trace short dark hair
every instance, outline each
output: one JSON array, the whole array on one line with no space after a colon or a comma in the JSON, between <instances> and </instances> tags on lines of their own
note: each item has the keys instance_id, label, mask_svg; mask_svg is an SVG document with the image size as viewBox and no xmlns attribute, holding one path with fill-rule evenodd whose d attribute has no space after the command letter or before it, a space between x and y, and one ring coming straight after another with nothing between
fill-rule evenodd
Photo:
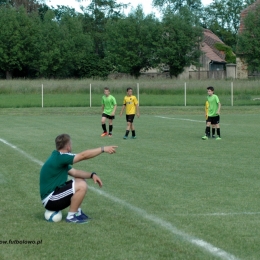
<instances>
[{"instance_id":1,"label":"short dark hair","mask_svg":"<svg viewBox=\"0 0 260 260\"><path fill-rule=\"evenodd\" d=\"M55 139L56 149L58 150L62 149L67 145L71 138L70 137L68 134L60 134L62 135L58 135Z\"/></svg>"},{"instance_id":2,"label":"short dark hair","mask_svg":"<svg viewBox=\"0 0 260 260\"><path fill-rule=\"evenodd\" d=\"M111 90L107 87L105 87L104 90L109 90L109 91Z\"/></svg>"},{"instance_id":3,"label":"short dark hair","mask_svg":"<svg viewBox=\"0 0 260 260\"><path fill-rule=\"evenodd\" d=\"M209 90L214 91L214 87L210 86L206 88L208 89L206 90Z\"/></svg>"},{"instance_id":4,"label":"short dark hair","mask_svg":"<svg viewBox=\"0 0 260 260\"><path fill-rule=\"evenodd\" d=\"M127 92L130 90L134 90L130 87L128 89L127 87Z\"/></svg>"}]
</instances>

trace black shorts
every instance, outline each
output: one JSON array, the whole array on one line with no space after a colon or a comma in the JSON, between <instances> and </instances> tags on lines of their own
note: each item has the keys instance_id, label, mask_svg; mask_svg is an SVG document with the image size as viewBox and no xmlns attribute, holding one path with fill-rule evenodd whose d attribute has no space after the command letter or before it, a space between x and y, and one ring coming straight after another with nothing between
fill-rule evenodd
<instances>
[{"instance_id":1,"label":"black shorts","mask_svg":"<svg viewBox=\"0 0 260 260\"><path fill-rule=\"evenodd\" d=\"M64 185L60 187L57 187L49 199L46 205L45 206L46 209L52 211L57 211L62 210L70 206L71 202L71 198L75 192L74 184L74 180L71 180L64 183Z\"/></svg>"},{"instance_id":2,"label":"black shorts","mask_svg":"<svg viewBox=\"0 0 260 260\"><path fill-rule=\"evenodd\" d=\"M219 124L220 122L220 116L218 115L219 116L209 117L208 118L207 122L209 122L213 125Z\"/></svg>"},{"instance_id":3,"label":"black shorts","mask_svg":"<svg viewBox=\"0 0 260 260\"><path fill-rule=\"evenodd\" d=\"M132 123L133 123L135 115L136 114L132 114L130 115L126 115L126 121Z\"/></svg>"},{"instance_id":4,"label":"black shorts","mask_svg":"<svg viewBox=\"0 0 260 260\"><path fill-rule=\"evenodd\" d=\"M102 117L105 117L112 120L115 119L115 116L111 116L104 113L103 112Z\"/></svg>"}]
</instances>

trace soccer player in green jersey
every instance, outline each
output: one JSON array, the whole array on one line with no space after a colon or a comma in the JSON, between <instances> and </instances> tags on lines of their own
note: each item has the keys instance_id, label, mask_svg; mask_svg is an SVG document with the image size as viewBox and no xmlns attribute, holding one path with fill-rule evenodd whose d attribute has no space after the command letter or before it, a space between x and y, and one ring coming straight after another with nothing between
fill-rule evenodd
<instances>
[{"instance_id":1,"label":"soccer player in green jersey","mask_svg":"<svg viewBox=\"0 0 260 260\"><path fill-rule=\"evenodd\" d=\"M209 104L208 99L205 103L205 110L206 124L207 125L208 118L208 114ZM212 138L215 138L215 132L216 126L212 124L211 123ZM205 133L206 135L206 131L205 129Z\"/></svg>"},{"instance_id":2,"label":"soccer player in green jersey","mask_svg":"<svg viewBox=\"0 0 260 260\"><path fill-rule=\"evenodd\" d=\"M116 100L111 94L110 96L110 91L108 87L105 87L104 90L104 94L102 97L102 116L101 121L103 132L101 135L102 137L107 135L112 138L113 122L114 118L115 120L115 114L117 106ZM107 132L106 123L106 119L109 119L109 132Z\"/></svg>"},{"instance_id":3,"label":"soccer player in green jersey","mask_svg":"<svg viewBox=\"0 0 260 260\"><path fill-rule=\"evenodd\" d=\"M95 172L87 172L73 168L71 165L81 161L95 157L105 152L113 155L116 151L117 146L107 146L86 150L77 154L72 154L72 144L70 136L67 134L58 135L55 140L56 148L47 160L43 165L40 172L40 192L42 203L47 210L54 211L59 211L69 207L69 211L65 222L76 223L84 223L88 221L88 216L84 214L81 209L81 205L87 191L87 186L86 179L91 179L101 187L102 187L102 182ZM68 181L68 174L73 178Z\"/></svg>"},{"instance_id":4,"label":"soccer player in green jersey","mask_svg":"<svg viewBox=\"0 0 260 260\"><path fill-rule=\"evenodd\" d=\"M208 118L206 128L206 132L205 136L202 137L203 140L207 140L210 136L210 126L212 125L216 125L217 131L217 136L216 140L221 140L220 131L220 125L219 127L220 119L220 114L221 104L217 95L214 94L214 88L211 86L207 88L208 95L207 99L209 104L208 111Z\"/></svg>"}]
</instances>

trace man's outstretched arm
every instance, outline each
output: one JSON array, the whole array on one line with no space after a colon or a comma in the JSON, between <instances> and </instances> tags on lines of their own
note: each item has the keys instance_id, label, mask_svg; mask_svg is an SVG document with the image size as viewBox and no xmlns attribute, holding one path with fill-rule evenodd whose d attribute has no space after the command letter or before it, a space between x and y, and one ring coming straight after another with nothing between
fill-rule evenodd
<instances>
[{"instance_id":1,"label":"man's outstretched arm","mask_svg":"<svg viewBox=\"0 0 260 260\"><path fill-rule=\"evenodd\" d=\"M113 154L116 152L116 148L119 146L103 146L105 147L100 147L83 151L83 152L76 154L74 158L73 163L74 164L83 160L86 160L97 156L104 152L106 153Z\"/></svg>"}]
</instances>

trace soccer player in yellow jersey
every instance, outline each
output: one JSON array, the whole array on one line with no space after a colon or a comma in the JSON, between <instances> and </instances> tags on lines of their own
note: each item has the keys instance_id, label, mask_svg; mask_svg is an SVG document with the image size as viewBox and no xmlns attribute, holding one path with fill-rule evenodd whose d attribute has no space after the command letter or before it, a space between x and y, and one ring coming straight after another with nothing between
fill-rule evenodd
<instances>
[{"instance_id":1,"label":"soccer player in yellow jersey","mask_svg":"<svg viewBox=\"0 0 260 260\"><path fill-rule=\"evenodd\" d=\"M121 117L124 110L125 108L126 112L126 117L127 125L125 134L126 135L122 138L127 140L130 129L132 132L132 139L136 139L136 135L134 125L133 123L134 119L136 113L137 117L140 117L138 102L137 98L131 94L133 92L132 88L127 88L127 94L124 98L123 102L123 106L120 113L120 115Z\"/></svg>"}]
</instances>

